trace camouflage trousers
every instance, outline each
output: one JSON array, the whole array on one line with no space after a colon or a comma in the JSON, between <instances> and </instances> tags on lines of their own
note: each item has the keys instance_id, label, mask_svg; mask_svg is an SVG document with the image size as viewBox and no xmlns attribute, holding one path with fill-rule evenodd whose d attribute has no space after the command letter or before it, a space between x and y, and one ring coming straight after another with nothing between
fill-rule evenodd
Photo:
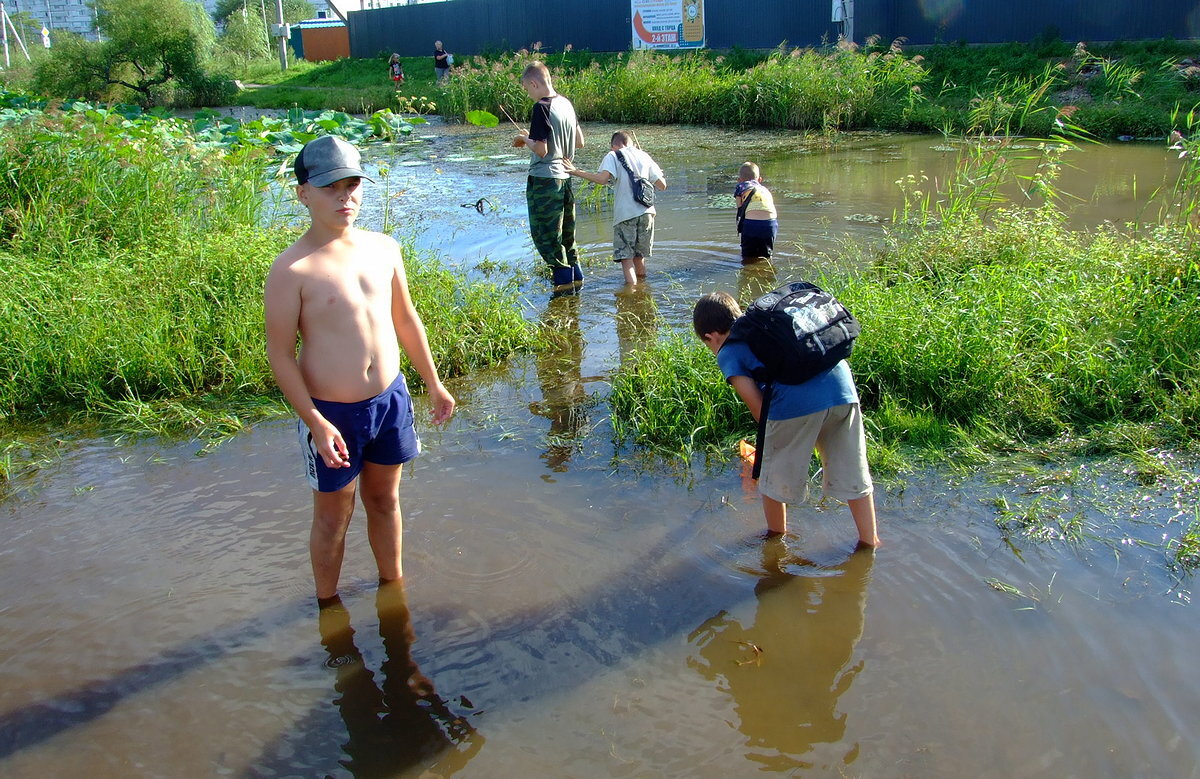
<instances>
[{"instance_id":1,"label":"camouflage trousers","mask_svg":"<svg viewBox=\"0 0 1200 779\"><path fill-rule=\"evenodd\" d=\"M575 200L571 180L529 176L527 182L527 192L528 218L531 236L537 250L545 262L552 268L570 266L578 261L578 253L575 240Z\"/></svg>"}]
</instances>

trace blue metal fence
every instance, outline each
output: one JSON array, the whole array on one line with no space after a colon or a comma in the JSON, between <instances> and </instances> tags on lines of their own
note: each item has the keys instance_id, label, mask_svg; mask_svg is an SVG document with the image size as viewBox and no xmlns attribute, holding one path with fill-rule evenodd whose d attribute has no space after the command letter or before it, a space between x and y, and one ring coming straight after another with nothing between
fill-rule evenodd
<instances>
[{"instance_id":1,"label":"blue metal fence","mask_svg":"<svg viewBox=\"0 0 1200 779\"><path fill-rule=\"evenodd\" d=\"M909 0L855 0L854 37L859 41L876 34L887 40L905 36L910 44L962 41L973 43L1028 41L1041 36L1057 36L1071 42L1200 37L1200 0ZM560 51L568 44L579 50L622 51L631 48L630 0L449 0L442 2L350 12L348 20L352 57L371 57L396 51L405 56L431 55L435 40L442 40L449 51L461 55L514 50L540 42L544 51ZM769 49L784 43L793 46L815 46L834 37L829 0L704 0L706 43L709 48Z\"/></svg>"}]
</instances>

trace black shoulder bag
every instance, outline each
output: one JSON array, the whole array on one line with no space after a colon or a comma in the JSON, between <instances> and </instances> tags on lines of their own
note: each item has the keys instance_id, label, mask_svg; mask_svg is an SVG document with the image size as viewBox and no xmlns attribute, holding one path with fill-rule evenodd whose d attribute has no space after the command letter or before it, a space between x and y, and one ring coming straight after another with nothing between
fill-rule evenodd
<instances>
[{"instance_id":1,"label":"black shoulder bag","mask_svg":"<svg viewBox=\"0 0 1200 779\"><path fill-rule=\"evenodd\" d=\"M616 156L629 176L632 195L634 200L645 207L653 207L655 200L655 193L654 186L647 180L636 175L632 170L622 153L618 150Z\"/></svg>"}]
</instances>

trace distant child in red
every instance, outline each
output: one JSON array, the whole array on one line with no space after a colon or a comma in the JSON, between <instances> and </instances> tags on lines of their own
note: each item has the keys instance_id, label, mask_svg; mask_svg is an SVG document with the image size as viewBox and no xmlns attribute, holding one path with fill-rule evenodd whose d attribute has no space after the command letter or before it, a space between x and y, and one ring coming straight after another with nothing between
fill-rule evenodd
<instances>
[{"instance_id":1,"label":"distant child in red","mask_svg":"<svg viewBox=\"0 0 1200 779\"><path fill-rule=\"evenodd\" d=\"M394 53L389 60L389 72L392 79L396 86L403 84L405 78L399 53Z\"/></svg>"}]
</instances>

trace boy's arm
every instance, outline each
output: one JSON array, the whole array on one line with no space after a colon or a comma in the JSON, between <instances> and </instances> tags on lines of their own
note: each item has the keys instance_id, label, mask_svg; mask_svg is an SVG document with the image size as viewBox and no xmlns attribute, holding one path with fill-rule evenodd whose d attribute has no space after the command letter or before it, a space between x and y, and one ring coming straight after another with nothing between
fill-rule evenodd
<instances>
[{"instance_id":1,"label":"boy's arm","mask_svg":"<svg viewBox=\"0 0 1200 779\"><path fill-rule=\"evenodd\" d=\"M654 186L658 191L662 191L666 190L668 186L665 177L665 175L660 166L651 159L651 179Z\"/></svg>"},{"instance_id":2,"label":"boy's arm","mask_svg":"<svg viewBox=\"0 0 1200 779\"><path fill-rule=\"evenodd\" d=\"M449 420L453 413L456 403L455 399L443 385L440 379L430 351L424 326L411 300L402 258L399 247L389 238L395 257L392 287L392 318L398 341L412 364L424 382L432 404L433 424L441 424Z\"/></svg>"},{"instance_id":3,"label":"boy's arm","mask_svg":"<svg viewBox=\"0 0 1200 779\"><path fill-rule=\"evenodd\" d=\"M569 161L565 161L564 163L569 173L599 185L608 185L612 180L612 174L605 170L602 170L596 173L580 170L574 167Z\"/></svg>"},{"instance_id":4,"label":"boy's arm","mask_svg":"<svg viewBox=\"0 0 1200 779\"><path fill-rule=\"evenodd\" d=\"M296 345L300 314L300 292L295 280L286 271L274 266L268 275L264 295L265 332L267 357L277 384L287 400L310 431L319 454L329 468L349 467L348 449L339 431L322 416L313 403L296 359Z\"/></svg>"},{"instance_id":5,"label":"boy's arm","mask_svg":"<svg viewBox=\"0 0 1200 779\"><path fill-rule=\"evenodd\" d=\"M746 405L755 421L758 422L762 404L762 394L753 379L747 376L731 376L728 381Z\"/></svg>"}]
</instances>

